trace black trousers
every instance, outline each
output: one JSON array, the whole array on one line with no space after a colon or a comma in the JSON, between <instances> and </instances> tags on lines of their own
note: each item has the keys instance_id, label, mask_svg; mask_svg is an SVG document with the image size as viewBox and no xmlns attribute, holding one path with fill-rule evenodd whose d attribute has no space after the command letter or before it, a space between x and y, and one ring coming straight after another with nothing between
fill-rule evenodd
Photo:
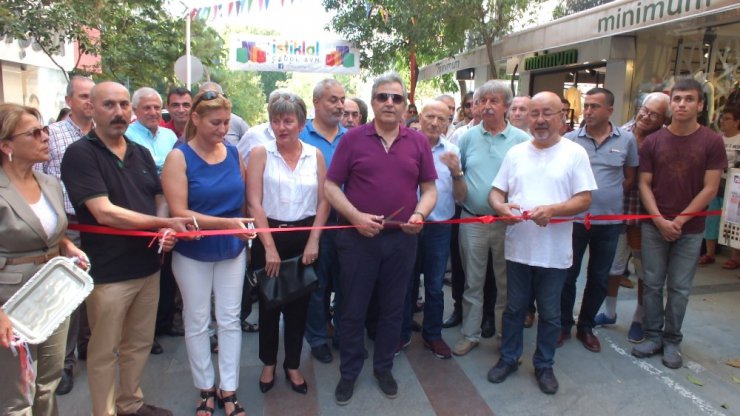
<instances>
[{"instance_id":1,"label":"black trousers","mask_svg":"<svg viewBox=\"0 0 740 416\"><path fill-rule=\"evenodd\" d=\"M284 368L295 369L299 368L310 294L277 308L266 308L264 299L260 296L259 311L259 356L264 365L269 366L276 364L279 345L279 323L281 312L284 317L284 334L283 338L285 353ZM272 232L272 236L281 259L302 255L309 237L309 231ZM252 249L252 268L257 269L265 267L265 249L260 240L255 238ZM303 226L312 225L314 216L299 221L290 223L268 219L270 227L276 227L282 224L290 226Z\"/></svg>"}]
</instances>

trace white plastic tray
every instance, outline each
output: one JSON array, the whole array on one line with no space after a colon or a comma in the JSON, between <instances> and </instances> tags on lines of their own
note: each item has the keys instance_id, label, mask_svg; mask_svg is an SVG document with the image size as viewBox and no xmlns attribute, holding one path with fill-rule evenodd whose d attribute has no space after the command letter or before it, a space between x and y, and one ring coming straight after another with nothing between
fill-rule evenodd
<instances>
[{"instance_id":1,"label":"white plastic tray","mask_svg":"<svg viewBox=\"0 0 740 416\"><path fill-rule=\"evenodd\" d=\"M2 306L14 326L14 332L30 344L38 344L44 342L54 331L84 300L91 292L93 288L93 280L86 272L76 266L70 259L63 257L56 257L48 262Z\"/></svg>"}]
</instances>

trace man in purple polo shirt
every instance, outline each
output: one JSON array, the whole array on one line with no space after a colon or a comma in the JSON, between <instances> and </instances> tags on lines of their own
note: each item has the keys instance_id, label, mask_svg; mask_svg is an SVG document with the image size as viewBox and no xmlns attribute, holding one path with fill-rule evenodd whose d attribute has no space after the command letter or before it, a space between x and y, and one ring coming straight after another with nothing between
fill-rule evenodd
<instances>
[{"instance_id":1,"label":"man in purple polo shirt","mask_svg":"<svg viewBox=\"0 0 740 416\"><path fill-rule=\"evenodd\" d=\"M421 231L422 223L432 210L436 202L435 180L437 176L430 147L425 136L400 125L406 106L406 90L399 75L392 73L377 78L372 85L372 106L375 116L373 122L350 130L344 136L335 153L326 178L325 195L345 223L353 224L356 228L341 230L336 238L340 267L339 289L342 294L341 300L340 366L341 378L335 391L335 399L338 405L347 405L352 398L355 382L364 364L364 325L371 294L376 290L379 312L373 360L374 375L383 394L389 398L397 397L397 384L391 373L394 355L400 336L404 301L416 254L417 240L416 235Z\"/></svg>"}]
</instances>

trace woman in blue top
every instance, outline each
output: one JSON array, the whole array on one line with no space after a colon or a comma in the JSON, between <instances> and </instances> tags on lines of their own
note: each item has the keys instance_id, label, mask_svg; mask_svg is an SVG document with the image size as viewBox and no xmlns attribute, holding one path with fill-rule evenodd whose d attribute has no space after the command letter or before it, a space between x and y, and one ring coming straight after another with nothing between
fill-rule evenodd
<instances>
[{"instance_id":1,"label":"woman in blue top","mask_svg":"<svg viewBox=\"0 0 740 416\"><path fill-rule=\"evenodd\" d=\"M173 254L172 267L183 297L183 315L186 345L195 387L201 390L197 412L198 416L213 415L215 400L226 407L226 415L244 414L236 399L239 377L241 340L240 315L241 298L246 264L245 241L254 238L254 234L239 234L235 236L213 236L191 241L181 241ZM161 178L164 192L172 216L193 217L202 229L245 229L249 219L244 218L246 203L245 168L235 147L225 144L223 139L229 128L231 104L224 95L213 92L206 92L196 95L185 132L187 143L179 146L167 156ZM211 359L208 329L211 313L211 292L215 297L215 314L218 327L219 348L218 361L220 380L218 395L216 391L214 368Z\"/></svg>"}]
</instances>

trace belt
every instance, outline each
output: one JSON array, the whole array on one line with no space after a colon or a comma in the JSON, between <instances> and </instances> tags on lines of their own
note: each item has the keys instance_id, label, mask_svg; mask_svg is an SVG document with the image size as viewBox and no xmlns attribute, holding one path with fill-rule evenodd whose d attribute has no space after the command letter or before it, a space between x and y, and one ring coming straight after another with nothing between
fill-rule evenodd
<instances>
[{"instance_id":1,"label":"belt","mask_svg":"<svg viewBox=\"0 0 740 416\"><path fill-rule=\"evenodd\" d=\"M477 214L470 211L463 206L459 206L463 209L461 210L472 216L476 217L480 217L488 215L497 216L496 214Z\"/></svg>"},{"instance_id":2,"label":"belt","mask_svg":"<svg viewBox=\"0 0 740 416\"><path fill-rule=\"evenodd\" d=\"M5 264L8 265L34 264L38 265L43 264L56 257L60 255L59 247L55 247L43 255L22 257L7 258Z\"/></svg>"}]
</instances>

